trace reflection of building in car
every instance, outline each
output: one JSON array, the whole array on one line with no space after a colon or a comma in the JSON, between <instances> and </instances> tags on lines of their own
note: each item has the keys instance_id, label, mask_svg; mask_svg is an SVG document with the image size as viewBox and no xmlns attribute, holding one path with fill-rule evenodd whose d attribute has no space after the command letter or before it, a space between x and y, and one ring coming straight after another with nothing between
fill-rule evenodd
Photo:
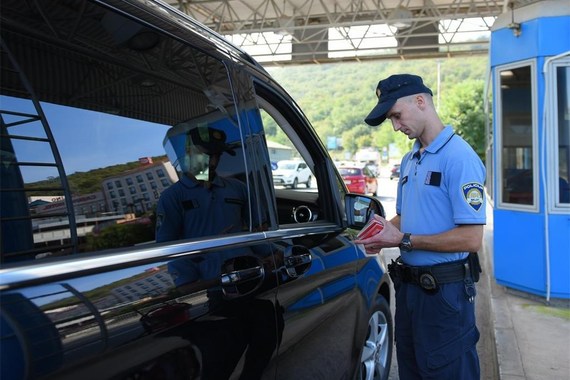
<instances>
[{"instance_id":1,"label":"reflection of building in car","mask_svg":"<svg viewBox=\"0 0 570 380\"><path fill-rule=\"evenodd\" d=\"M281 185L290 187L294 189L300 184L303 183L307 188L311 188L312 174L306 163L298 160L284 160L277 162L277 169L273 170L273 180L275 185Z\"/></svg>"}]
</instances>

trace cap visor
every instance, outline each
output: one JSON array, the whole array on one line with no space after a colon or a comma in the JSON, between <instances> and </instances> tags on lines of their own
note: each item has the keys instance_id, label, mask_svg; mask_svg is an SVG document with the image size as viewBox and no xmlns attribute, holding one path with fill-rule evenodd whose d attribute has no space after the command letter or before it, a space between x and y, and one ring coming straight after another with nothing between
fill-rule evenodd
<instances>
[{"instance_id":1,"label":"cap visor","mask_svg":"<svg viewBox=\"0 0 570 380\"><path fill-rule=\"evenodd\" d=\"M386 113L392 108L396 101L394 100L391 100L383 102L379 102L365 119L366 123L372 126L376 126L382 123L386 118Z\"/></svg>"}]
</instances>

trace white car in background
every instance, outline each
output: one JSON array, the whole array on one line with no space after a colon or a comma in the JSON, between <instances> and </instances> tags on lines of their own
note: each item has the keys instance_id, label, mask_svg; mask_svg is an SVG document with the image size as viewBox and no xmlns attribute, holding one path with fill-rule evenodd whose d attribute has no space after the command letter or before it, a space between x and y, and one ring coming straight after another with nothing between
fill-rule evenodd
<instances>
[{"instance_id":1,"label":"white car in background","mask_svg":"<svg viewBox=\"0 0 570 380\"><path fill-rule=\"evenodd\" d=\"M277 169L273 170L273 179L274 185L280 185L293 188L293 189L297 188L298 184L304 183L308 189L311 187L312 173L305 162L298 160L282 160L277 163Z\"/></svg>"}]
</instances>

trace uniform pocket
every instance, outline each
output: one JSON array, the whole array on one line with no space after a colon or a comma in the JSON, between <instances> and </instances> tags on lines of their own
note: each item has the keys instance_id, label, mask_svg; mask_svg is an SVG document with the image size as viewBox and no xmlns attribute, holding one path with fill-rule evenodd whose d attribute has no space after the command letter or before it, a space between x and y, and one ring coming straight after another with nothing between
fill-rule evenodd
<instances>
[{"instance_id":1,"label":"uniform pocket","mask_svg":"<svg viewBox=\"0 0 570 380\"><path fill-rule=\"evenodd\" d=\"M430 352L428 356L427 364L429 369L436 369L445 366L445 365L454 361L472 349L478 341L480 336L479 332L476 326L473 326L466 334Z\"/></svg>"}]
</instances>

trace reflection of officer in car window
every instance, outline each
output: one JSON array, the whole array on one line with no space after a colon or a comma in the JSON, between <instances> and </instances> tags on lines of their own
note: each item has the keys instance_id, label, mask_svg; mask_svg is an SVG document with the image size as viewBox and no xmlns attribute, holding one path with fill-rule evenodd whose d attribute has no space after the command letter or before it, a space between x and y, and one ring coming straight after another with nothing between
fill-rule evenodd
<instances>
[{"instance_id":1,"label":"reflection of officer in car window","mask_svg":"<svg viewBox=\"0 0 570 380\"><path fill-rule=\"evenodd\" d=\"M206 127L198 127L188 131L185 156L177 159L184 174L178 182L171 186L162 193L157 206L156 242L161 242L202 236L223 234L242 231L245 224L244 217L247 205L247 192L245 184L234 178L224 178L216 175L216 169L221 157L225 153L235 156L235 152L226 143L226 135L224 131Z\"/></svg>"},{"instance_id":2,"label":"reflection of officer in car window","mask_svg":"<svg viewBox=\"0 0 570 380\"><path fill-rule=\"evenodd\" d=\"M247 349L240 379L255 379L261 376L277 345L277 329L274 306L271 301L240 298L239 288L234 297L239 297L234 303L223 294L231 289L226 286L223 291L220 280L222 272L227 273L239 269L239 263L247 256L251 257L251 249L247 247L235 247L228 250L211 252L171 260L168 264L168 270L178 290L187 293L207 289L209 313L218 317L213 320L196 321L189 326L183 326L181 334L198 346L202 354L202 379L225 379L231 375L243 354ZM227 142L225 132L214 128L197 126L186 133L184 156L170 157L171 161L179 165L184 174L180 180L162 193L157 208L156 241L160 242L205 236L239 232L247 228L248 195L246 185L238 179L218 176L216 170L223 154L237 155Z\"/></svg>"}]
</instances>

